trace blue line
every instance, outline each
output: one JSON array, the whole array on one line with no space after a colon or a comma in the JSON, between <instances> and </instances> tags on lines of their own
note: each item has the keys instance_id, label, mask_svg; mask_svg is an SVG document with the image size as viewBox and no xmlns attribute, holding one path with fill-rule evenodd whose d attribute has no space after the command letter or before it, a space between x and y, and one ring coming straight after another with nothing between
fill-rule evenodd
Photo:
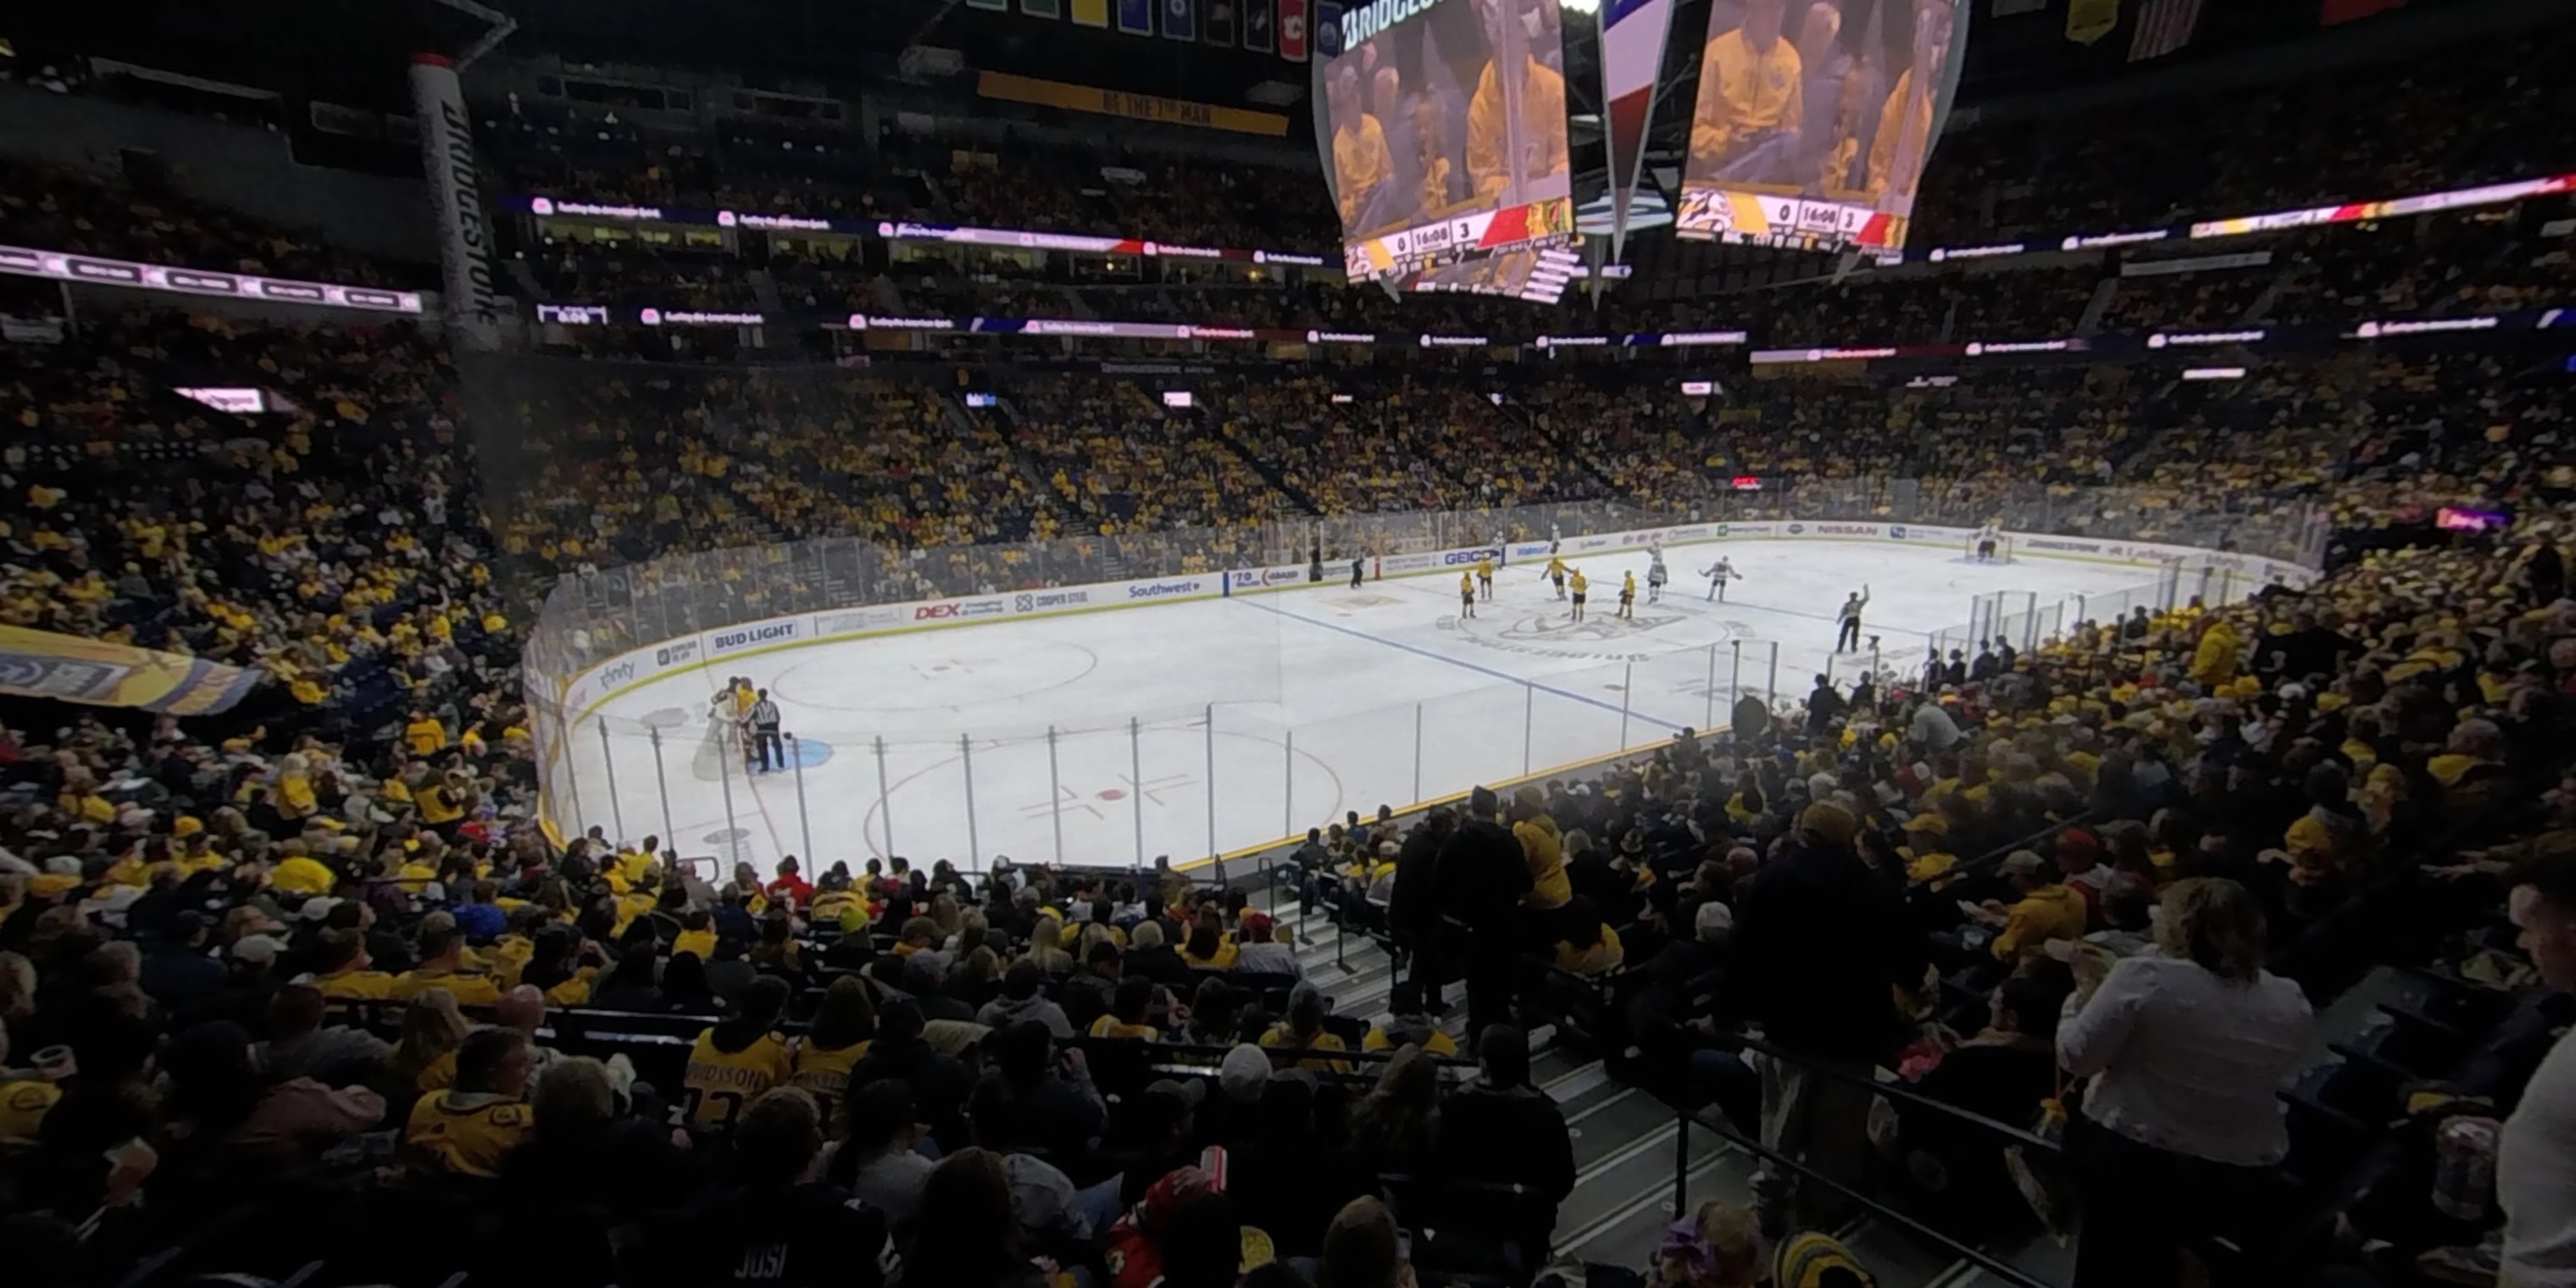
<instances>
[{"instance_id":1,"label":"blue line","mask_svg":"<svg viewBox=\"0 0 2576 1288\"><path fill-rule=\"evenodd\" d=\"M1496 678L1617 713L1624 708L1585 695L1549 686L1521 676L1469 662L1459 658L1336 624L1287 613L1261 599L1243 597L1240 602L1292 620L1409 652ZM1631 706L1624 711L1629 718L1677 732L1682 726L1635 711Z\"/></svg>"}]
</instances>

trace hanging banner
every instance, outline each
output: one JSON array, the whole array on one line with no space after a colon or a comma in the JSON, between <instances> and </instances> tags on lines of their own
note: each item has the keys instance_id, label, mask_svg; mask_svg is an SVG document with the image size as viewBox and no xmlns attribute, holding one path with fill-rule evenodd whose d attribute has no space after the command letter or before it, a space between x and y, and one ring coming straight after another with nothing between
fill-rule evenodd
<instances>
[{"instance_id":1,"label":"hanging banner","mask_svg":"<svg viewBox=\"0 0 2576 1288\"><path fill-rule=\"evenodd\" d=\"M488 351L498 348L501 307L497 293L492 240L483 205L470 115L464 107L459 80L451 61L442 55L414 54L409 79L425 176L432 196L439 236L446 322L453 330L451 343L462 348Z\"/></svg>"},{"instance_id":2,"label":"hanging banner","mask_svg":"<svg viewBox=\"0 0 2576 1288\"><path fill-rule=\"evenodd\" d=\"M2119 0L2070 0L2065 29L2067 39L2078 44L2091 45L2106 36L2117 26L2119 19Z\"/></svg>"},{"instance_id":3,"label":"hanging banner","mask_svg":"<svg viewBox=\"0 0 2576 1288\"><path fill-rule=\"evenodd\" d=\"M181 716L214 714L230 708L247 695L261 677L259 672L192 657L47 631L0 626L0 692L98 705L128 707Z\"/></svg>"},{"instance_id":4,"label":"hanging banner","mask_svg":"<svg viewBox=\"0 0 2576 1288\"><path fill-rule=\"evenodd\" d=\"M1347 6L1337 0L1325 0L1316 4L1311 43L1316 51L1318 63L1339 55L1345 49L1344 22Z\"/></svg>"},{"instance_id":5,"label":"hanging banner","mask_svg":"<svg viewBox=\"0 0 2576 1288\"><path fill-rule=\"evenodd\" d=\"M1061 15L1060 0L1019 0L1020 11L1024 16L1052 21L1058 19Z\"/></svg>"},{"instance_id":6,"label":"hanging banner","mask_svg":"<svg viewBox=\"0 0 2576 1288\"><path fill-rule=\"evenodd\" d=\"M1274 49L1272 0L1238 0L1241 11L1242 45L1247 50L1266 53Z\"/></svg>"},{"instance_id":7,"label":"hanging banner","mask_svg":"<svg viewBox=\"0 0 2576 1288\"><path fill-rule=\"evenodd\" d=\"M1674 0L1611 0L1601 11L1601 55L1606 123L1604 139L1611 187L1612 233L1609 260L1618 261L1623 247L1631 198L1637 186L1645 141L1669 30Z\"/></svg>"},{"instance_id":8,"label":"hanging banner","mask_svg":"<svg viewBox=\"0 0 2576 1288\"><path fill-rule=\"evenodd\" d=\"M1096 28L1106 28L1110 25L1108 0L1070 0L1072 21L1078 25Z\"/></svg>"},{"instance_id":9,"label":"hanging banner","mask_svg":"<svg viewBox=\"0 0 2576 1288\"><path fill-rule=\"evenodd\" d=\"M1308 61L1309 41L1308 16L1308 0L1276 0L1277 16L1276 26L1279 53L1285 60L1302 63ZM1333 5L1335 12L1340 12L1340 5Z\"/></svg>"},{"instance_id":10,"label":"hanging banner","mask_svg":"<svg viewBox=\"0 0 2576 1288\"><path fill-rule=\"evenodd\" d=\"M1277 137L1286 135L1289 119L1282 114L1221 106L988 71L978 74L977 93L985 98L1133 119Z\"/></svg>"},{"instance_id":11,"label":"hanging banner","mask_svg":"<svg viewBox=\"0 0 2576 1288\"><path fill-rule=\"evenodd\" d=\"M1153 14L1155 0L1118 0L1117 24L1120 31L1126 34L1150 37L1154 33Z\"/></svg>"},{"instance_id":12,"label":"hanging banner","mask_svg":"<svg viewBox=\"0 0 2576 1288\"><path fill-rule=\"evenodd\" d=\"M1196 0L1162 0L1163 23L1162 33L1166 38L1185 41L1197 40Z\"/></svg>"},{"instance_id":13,"label":"hanging banner","mask_svg":"<svg viewBox=\"0 0 2576 1288\"><path fill-rule=\"evenodd\" d=\"M1236 45L1236 21L1234 0L1205 0L1205 8L1202 17L1203 37L1206 43L1228 47Z\"/></svg>"}]
</instances>

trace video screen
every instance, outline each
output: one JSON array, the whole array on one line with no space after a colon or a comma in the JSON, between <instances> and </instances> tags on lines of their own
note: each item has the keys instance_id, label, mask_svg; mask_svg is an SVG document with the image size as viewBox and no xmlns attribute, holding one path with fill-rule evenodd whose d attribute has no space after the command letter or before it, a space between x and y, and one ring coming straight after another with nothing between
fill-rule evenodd
<instances>
[{"instance_id":1,"label":"video screen","mask_svg":"<svg viewBox=\"0 0 2576 1288\"><path fill-rule=\"evenodd\" d=\"M1947 113L1965 40L1966 13L1957 0L1713 0L1692 117L1676 235L1806 249L1901 248L1925 165Z\"/></svg>"},{"instance_id":2,"label":"video screen","mask_svg":"<svg viewBox=\"0 0 2576 1288\"><path fill-rule=\"evenodd\" d=\"M1574 237L1561 23L1557 0L1379 0L1351 7L1344 15L1345 50L1322 69L1328 162L1344 233L1347 276L1354 282L1405 273L1536 243L1563 244Z\"/></svg>"}]
</instances>

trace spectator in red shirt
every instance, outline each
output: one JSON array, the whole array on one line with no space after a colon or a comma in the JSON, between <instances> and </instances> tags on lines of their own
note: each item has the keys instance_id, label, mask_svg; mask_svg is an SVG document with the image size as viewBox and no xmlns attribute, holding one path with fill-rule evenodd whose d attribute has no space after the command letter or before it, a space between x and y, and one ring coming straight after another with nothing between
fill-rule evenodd
<instances>
[{"instance_id":1,"label":"spectator in red shirt","mask_svg":"<svg viewBox=\"0 0 2576 1288\"><path fill-rule=\"evenodd\" d=\"M797 908L810 906L814 891L812 885L801 877L798 860L792 855L781 859L776 869L777 877L764 888L764 894L774 904L787 904Z\"/></svg>"}]
</instances>

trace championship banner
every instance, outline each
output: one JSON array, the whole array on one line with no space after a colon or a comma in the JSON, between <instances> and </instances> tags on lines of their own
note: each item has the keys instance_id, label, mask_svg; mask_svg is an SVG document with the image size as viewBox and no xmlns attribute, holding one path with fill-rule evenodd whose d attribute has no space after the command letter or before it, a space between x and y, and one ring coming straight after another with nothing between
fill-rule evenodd
<instances>
[{"instance_id":1,"label":"championship banner","mask_svg":"<svg viewBox=\"0 0 2576 1288\"><path fill-rule=\"evenodd\" d=\"M1132 119L1276 137L1285 136L1289 119L1282 114L1200 103L988 71L978 74L977 91L980 97ZM1186 7L1190 0L1175 0Z\"/></svg>"},{"instance_id":2,"label":"championship banner","mask_svg":"<svg viewBox=\"0 0 2576 1288\"><path fill-rule=\"evenodd\" d=\"M1604 142L1608 158L1613 224L1609 260L1619 259L1627 227L1630 201L1637 185L1645 139L1670 25L1674 0L1611 0L1601 11L1601 55L1606 123Z\"/></svg>"},{"instance_id":3,"label":"championship banner","mask_svg":"<svg viewBox=\"0 0 2576 1288\"><path fill-rule=\"evenodd\" d=\"M1236 20L1234 0L1207 0L1202 23L1204 41L1209 44L1230 47L1236 44Z\"/></svg>"},{"instance_id":4,"label":"championship banner","mask_svg":"<svg viewBox=\"0 0 2576 1288\"><path fill-rule=\"evenodd\" d=\"M1070 0L1072 22L1078 25L1105 29L1110 25L1109 10L1109 0Z\"/></svg>"},{"instance_id":5,"label":"championship banner","mask_svg":"<svg viewBox=\"0 0 2576 1288\"><path fill-rule=\"evenodd\" d=\"M1239 0L1242 15L1241 26L1242 45L1246 50L1265 53L1273 51L1273 0Z\"/></svg>"},{"instance_id":6,"label":"championship banner","mask_svg":"<svg viewBox=\"0 0 2576 1288\"><path fill-rule=\"evenodd\" d=\"M0 626L0 692L96 705L127 707L180 716L209 715L229 709L249 693L261 673L192 657L53 632Z\"/></svg>"},{"instance_id":7,"label":"championship banner","mask_svg":"<svg viewBox=\"0 0 2576 1288\"><path fill-rule=\"evenodd\" d=\"M2067 39L2077 44L2090 45L2107 36L2119 23L2119 0L2070 0L2065 29Z\"/></svg>"},{"instance_id":8,"label":"championship banner","mask_svg":"<svg viewBox=\"0 0 2576 1288\"><path fill-rule=\"evenodd\" d=\"M1286 60L1301 63L1308 61L1309 39L1308 16L1308 0L1276 0L1276 31L1279 55Z\"/></svg>"},{"instance_id":9,"label":"championship banner","mask_svg":"<svg viewBox=\"0 0 2576 1288\"><path fill-rule=\"evenodd\" d=\"M1060 0L1019 0L1019 9L1024 16L1053 21L1061 16Z\"/></svg>"},{"instance_id":10,"label":"championship banner","mask_svg":"<svg viewBox=\"0 0 2576 1288\"><path fill-rule=\"evenodd\" d=\"M1343 24L1345 6L1335 0L1318 0L1314 7L1312 44L1318 62L1336 57L1344 51Z\"/></svg>"},{"instance_id":11,"label":"championship banner","mask_svg":"<svg viewBox=\"0 0 2576 1288\"><path fill-rule=\"evenodd\" d=\"M1117 0L1117 26L1122 33L1141 36L1150 36L1154 33L1153 12L1156 0Z\"/></svg>"},{"instance_id":12,"label":"championship banner","mask_svg":"<svg viewBox=\"0 0 2576 1288\"><path fill-rule=\"evenodd\" d=\"M1472 212L1346 244L1346 278L1355 282L1443 265L1504 247L1536 249L1567 244L1574 234L1574 212L1571 197L1548 199L1492 211Z\"/></svg>"},{"instance_id":13,"label":"championship banner","mask_svg":"<svg viewBox=\"0 0 2576 1288\"><path fill-rule=\"evenodd\" d=\"M1162 0L1163 20L1162 33L1166 38L1184 41L1197 40L1196 0Z\"/></svg>"}]
</instances>

